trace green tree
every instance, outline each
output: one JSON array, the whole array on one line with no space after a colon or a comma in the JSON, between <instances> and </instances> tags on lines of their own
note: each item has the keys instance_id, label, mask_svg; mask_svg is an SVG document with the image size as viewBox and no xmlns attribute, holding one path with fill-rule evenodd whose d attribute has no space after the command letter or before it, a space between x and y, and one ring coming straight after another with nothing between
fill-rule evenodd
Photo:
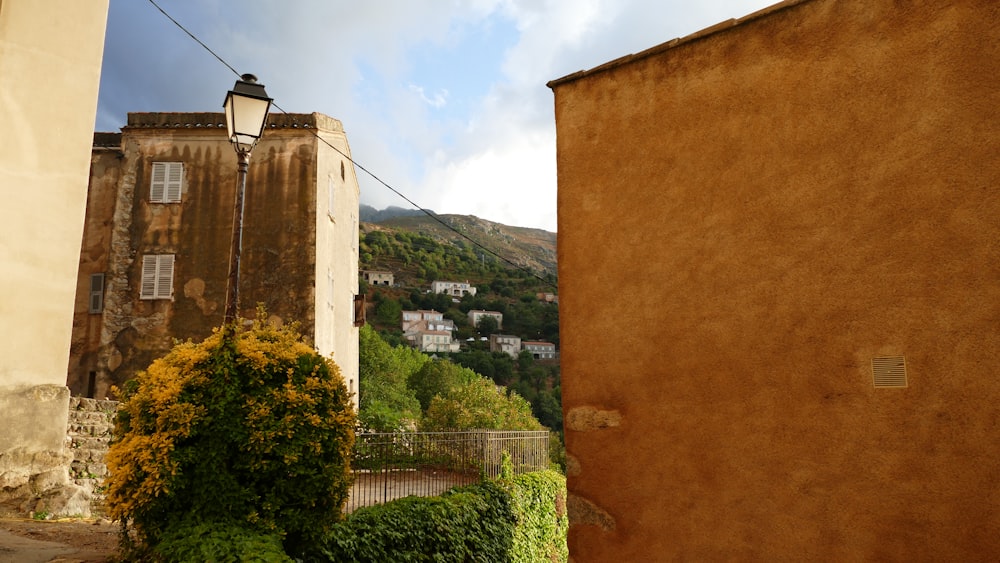
<instances>
[{"instance_id":1,"label":"green tree","mask_svg":"<svg viewBox=\"0 0 1000 563\"><path fill-rule=\"evenodd\" d=\"M453 390L446 396L434 396L421 422L421 429L427 431L461 430L472 429L511 430L540 430L542 426L532 413L530 403L515 393L506 393L500 389L490 380L477 377L474 381Z\"/></svg>"},{"instance_id":2,"label":"green tree","mask_svg":"<svg viewBox=\"0 0 1000 563\"><path fill-rule=\"evenodd\" d=\"M431 359L418 351L404 346L390 346L367 324L359 330L359 422L363 428L375 431L391 432L412 428L420 418L421 409L414 393L406 385L410 376Z\"/></svg>"},{"instance_id":3,"label":"green tree","mask_svg":"<svg viewBox=\"0 0 1000 563\"><path fill-rule=\"evenodd\" d=\"M477 333L481 336L487 336L498 333L499 329L499 324L496 318L492 316L482 316L477 323L476 326Z\"/></svg>"},{"instance_id":4,"label":"green tree","mask_svg":"<svg viewBox=\"0 0 1000 563\"><path fill-rule=\"evenodd\" d=\"M387 297L383 297L376 307L375 311L378 322L384 325L400 325L402 309L401 304L397 300Z\"/></svg>"},{"instance_id":5,"label":"green tree","mask_svg":"<svg viewBox=\"0 0 1000 563\"><path fill-rule=\"evenodd\" d=\"M481 376L472 371L447 360L438 360L425 363L420 369L412 374L408 381L408 386L415 394L423 410L428 408L432 399L436 396L447 396L455 389L472 381Z\"/></svg>"}]
</instances>

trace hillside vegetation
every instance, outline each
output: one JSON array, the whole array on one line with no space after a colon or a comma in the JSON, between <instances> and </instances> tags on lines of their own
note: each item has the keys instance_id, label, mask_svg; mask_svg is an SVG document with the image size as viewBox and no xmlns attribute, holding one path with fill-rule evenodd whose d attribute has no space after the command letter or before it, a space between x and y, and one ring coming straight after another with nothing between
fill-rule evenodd
<instances>
[{"instance_id":1,"label":"hillside vegetation","mask_svg":"<svg viewBox=\"0 0 1000 563\"><path fill-rule=\"evenodd\" d=\"M499 259L426 216L394 217L378 223L361 223L360 235L361 269L392 271L397 285L372 287L362 284L369 306L367 319L382 341L393 347L403 345L400 322L402 310L434 309L455 323L455 337L463 344L460 353L437 355L489 379L529 401L534 415L546 427L559 432L562 426L559 367L558 361L537 361L526 351L516 358L500 352L489 352L488 334L499 333L519 336L523 340L538 340L559 343L558 304L539 299L539 295L556 293L555 234L533 229L518 229L467 216L443 216L452 224L480 234L471 237L507 259ZM447 295L430 293L430 285L433 280L467 281L477 288L477 295L456 299ZM473 309L503 313L502 327L486 322L472 327L466 314ZM503 241L503 247L492 246L491 241ZM381 412L380 416L394 417L390 412ZM520 269L510 263L526 265ZM426 403L430 396L421 398Z\"/></svg>"}]
</instances>

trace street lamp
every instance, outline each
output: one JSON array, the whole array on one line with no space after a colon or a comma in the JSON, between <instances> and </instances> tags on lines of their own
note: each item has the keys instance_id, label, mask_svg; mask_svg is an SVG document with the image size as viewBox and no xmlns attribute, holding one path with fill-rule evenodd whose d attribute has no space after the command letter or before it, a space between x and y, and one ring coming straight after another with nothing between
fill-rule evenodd
<instances>
[{"instance_id":1,"label":"street lamp","mask_svg":"<svg viewBox=\"0 0 1000 563\"><path fill-rule=\"evenodd\" d=\"M262 135L270 105L273 100L267 96L263 85L257 83L257 78L251 74L244 74L227 95L223 105L226 118L228 136L235 149L238 159L238 178L234 214L232 242L224 325L228 326L234 324L238 315L239 301L239 276L245 189L250 155L252 150Z\"/></svg>"}]
</instances>

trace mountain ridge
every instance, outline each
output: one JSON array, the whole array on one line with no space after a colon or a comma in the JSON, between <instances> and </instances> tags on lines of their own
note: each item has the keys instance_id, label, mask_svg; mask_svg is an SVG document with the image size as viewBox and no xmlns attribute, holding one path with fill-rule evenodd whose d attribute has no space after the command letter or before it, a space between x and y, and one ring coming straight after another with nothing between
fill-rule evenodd
<instances>
[{"instance_id":1,"label":"mountain ridge","mask_svg":"<svg viewBox=\"0 0 1000 563\"><path fill-rule=\"evenodd\" d=\"M471 241L478 247L476 251L501 256L500 260L508 266L512 264L541 276L557 274L556 234L543 229L509 226L470 215L434 214L439 221L420 210L410 210L392 206L383 210L377 210L370 206L361 205L361 228L363 233L385 229L406 231L426 235L442 243L468 245Z\"/></svg>"}]
</instances>

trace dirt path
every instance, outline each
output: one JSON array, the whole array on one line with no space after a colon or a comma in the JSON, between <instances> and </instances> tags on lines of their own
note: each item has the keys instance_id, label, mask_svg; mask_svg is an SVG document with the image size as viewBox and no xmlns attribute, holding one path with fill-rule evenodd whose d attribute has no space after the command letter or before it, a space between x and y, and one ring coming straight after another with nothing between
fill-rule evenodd
<instances>
[{"instance_id":1,"label":"dirt path","mask_svg":"<svg viewBox=\"0 0 1000 563\"><path fill-rule=\"evenodd\" d=\"M66 520L40 521L24 519L0 519L0 563L105 563L111 561L118 545L118 526L108 521Z\"/></svg>"}]
</instances>

